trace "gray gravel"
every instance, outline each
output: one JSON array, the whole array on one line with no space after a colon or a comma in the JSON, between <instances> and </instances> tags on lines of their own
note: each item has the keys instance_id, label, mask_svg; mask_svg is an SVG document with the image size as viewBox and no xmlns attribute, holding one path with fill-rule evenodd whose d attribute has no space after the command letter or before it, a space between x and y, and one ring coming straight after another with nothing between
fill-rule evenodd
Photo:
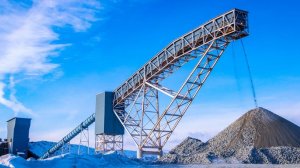
<instances>
[{"instance_id":1,"label":"gray gravel","mask_svg":"<svg viewBox=\"0 0 300 168\"><path fill-rule=\"evenodd\" d=\"M189 137L167 154L160 159L160 162L164 163L195 164L193 163L209 164L214 163L223 164L228 163L239 164L243 163L252 164L300 164L300 127L281 117L263 108L258 108L248 112L241 117L213 138L208 141L209 142L204 143L197 139Z\"/></svg>"},{"instance_id":2,"label":"gray gravel","mask_svg":"<svg viewBox=\"0 0 300 168\"><path fill-rule=\"evenodd\" d=\"M171 164L169 165L157 165L147 166L145 167L157 168L155 167L173 168L299 168L300 166L300 165L295 164L283 165L258 164L211 164L207 165L193 164L185 165Z\"/></svg>"}]
</instances>

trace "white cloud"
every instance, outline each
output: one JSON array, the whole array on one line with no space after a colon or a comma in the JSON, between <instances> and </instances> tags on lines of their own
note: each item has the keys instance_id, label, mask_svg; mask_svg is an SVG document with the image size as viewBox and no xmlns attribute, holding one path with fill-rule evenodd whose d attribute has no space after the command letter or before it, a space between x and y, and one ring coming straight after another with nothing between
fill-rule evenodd
<instances>
[{"instance_id":1,"label":"white cloud","mask_svg":"<svg viewBox=\"0 0 300 168\"><path fill-rule=\"evenodd\" d=\"M2 82L0 82L0 103L5 106L11 109L16 113L20 112L24 112L30 114L32 114L32 111L24 106L24 105L17 100L15 96L15 90L13 88L9 88L11 89L11 93L10 94L9 99L4 98L4 88L7 86Z\"/></svg>"},{"instance_id":2,"label":"white cloud","mask_svg":"<svg viewBox=\"0 0 300 168\"><path fill-rule=\"evenodd\" d=\"M59 43L60 38L60 34L53 29L71 28L76 32L85 31L91 26L91 22L96 21L96 14L101 5L98 2L93 0L82 1L76 0L66 0L62 1L50 0L33 1L32 6L20 5L14 4L4 0L0 6L2 10L0 13L0 44L1 48L0 53L0 103L16 112L21 112L32 113L30 109L26 108L15 96L15 91L14 86L15 82L13 76L17 76L23 78L30 76L31 77L41 76L51 72L60 65L51 61L51 58L59 55L59 51L63 49L70 44ZM11 78L10 82L5 82L7 78Z\"/></svg>"}]
</instances>

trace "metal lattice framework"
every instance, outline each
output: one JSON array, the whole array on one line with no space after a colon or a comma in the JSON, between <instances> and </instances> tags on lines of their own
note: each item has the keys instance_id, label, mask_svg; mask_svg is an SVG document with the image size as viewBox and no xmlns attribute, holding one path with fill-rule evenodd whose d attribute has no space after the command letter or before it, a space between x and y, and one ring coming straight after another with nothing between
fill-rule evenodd
<instances>
[{"instance_id":1,"label":"metal lattice framework","mask_svg":"<svg viewBox=\"0 0 300 168\"><path fill-rule=\"evenodd\" d=\"M244 37L248 35L248 13L245 11L234 9L213 19L192 31L175 40L149 61L123 84L115 90L114 107L114 112L127 131L131 136L138 147L138 157L142 157L143 154L148 153L161 155L162 149L192 102L223 53L230 42ZM161 82L185 64L194 59L199 59L195 66L182 85L177 91L168 88L162 85ZM159 109L159 92L170 97L170 104L164 109Z\"/></svg>"},{"instance_id":2,"label":"metal lattice framework","mask_svg":"<svg viewBox=\"0 0 300 168\"><path fill-rule=\"evenodd\" d=\"M123 151L123 135L112 135L100 134L95 136L95 153L104 153L110 151Z\"/></svg>"},{"instance_id":3,"label":"metal lattice framework","mask_svg":"<svg viewBox=\"0 0 300 168\"><path fill-rule=\"evenodd\" d=\"M65 144L60 148L60 152L59 150L54 153L53 156L59 155L63 155L71 152L70 151L71 146L70 142L69 142Z\"/></svg>"},{"instance_id":4,"label":"metal lattice framework","mask_svg":"<svg viewBox=\"0 0 300 168\"><path fill-rule=\"evenodd\" d=\"M57 143L43 154L39 159L45 159L49 157L54 154L55 154L55 152L62 148L65 144L67 144L75 137L84 130L88 128L95 120L95 113L92 114L92 115L87 118L87 119L82 122L74 129L64 137Z\"/></svg>"},{"instance_id":5,"label":"metal lattice framework","mask_svg":"<svg viewBox=\"0 0 300 168\"><path fill-rule=\"evenodd\" d=\"M175 40L149 61L123 84L115 90L114 104L114 112L134 141L138 147L138 157L142 157L143 154L148 153L161 155L163 147L167 142L176 127L213 69L228 45L232 41L248 36L248 12L237 9L232 10L213 19L190 32ZM162 81L172 74L188 62L195 59L199 59L189 75L177 91L168 88L162 85ZM93 114L84 121L44 154L40 159L44 159L52 155L67 144L76 136L88 128L95 120L95 114ZM95 145L96 151L123 150L123 135L96 135L96 141ZM159 94L163 94L170 97L170 103L166 108L160 109L160 99Z\"/></svg>"},{"instance_id":6,"label":"metal lattice framework","mask_svg":"<svg viewBox=\"0 0 300 168\"><path fill-rule=\"evenodd\" d=\"M81 132L80 133L80 138L78 146L78 151L77 153L78 155L83 154L85 153L90 154L90 150L89 137L89 131L88 127L86 128L82 128ZM82 150L86 149L87 151L85 152ZM86 148L81 148L84 146L86 146Z\"/></svg>"}]
</instances>

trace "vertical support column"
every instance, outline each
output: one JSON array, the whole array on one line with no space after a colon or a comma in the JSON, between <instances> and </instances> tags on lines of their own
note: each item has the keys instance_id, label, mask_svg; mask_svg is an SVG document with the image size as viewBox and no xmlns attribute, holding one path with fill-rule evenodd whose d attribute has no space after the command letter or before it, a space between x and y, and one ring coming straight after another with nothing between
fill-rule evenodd
<instances>
[{"instance_id":1,"label":"vertical support column","mask_svg":"<svg viewBox=\"0 0 300 168\"><path fill-rule=\"evenodd\" d=\"M146 88L145 82L144 83L142 91L142 112L140 124L140 143L138 147L137 158L139 159L143 157L143 148L142 144L143 140L144 122L145 108L145 104ZM145 80L144 78L144 82L146 81Z\"/></svg>"},{"instance_id":2,"label":"vertical support column","mask_svg":"<svg viewBox=\"0 0 300 168\"><path fill-rule=\"evenodd\" d=\"M158 152L159 150L158 158L159 160L162 156L162 150L161 137L160 126L160 122L158 125L158 135L157 139L158 143ZM156 101L157 119L156 117L157 122L158 121L160 116L159 111L159 103L158 90L155 89ZM158 83L159 82L155 83L158 84Z\"/></svg>"},{"instance_id":3,"label":"vertical support column","mask_svg":"<svg viewBox=\"0 0 300 168\"><path fill-rule=\"evenodd\" d=\"M143 157L143 152L141 148L139 147L138 146L137 154L137 158L140 159Z\"/></svg>"},{"instance_id":4,"label":"vertical support column","mask_svg":"<svg viewBox=\"0 0 300 168\"><path fill-rule=\"evenodd\" d=\"M84 145L86 145L87 149L87 154L91 154L89 152L89 129L87 128L83 129L83 127L80 134L80 140L78 148L78 155L82 154L83 151L81 151L81 147Z\"/></svg>"},{"instance_id":5,"label":"vertical support column","mask_svg":"<svg viewBox=\"0 0 300 168\"><path fill-rule=\"evenodd\" d=\"M70 153L70 149L71 145L70 142L66 142L68 143L64 143L61 149L61 155L68 153Z\"/></svg>"},{"instance_id":6,"label":"vertical support column","mask_svg":"<svg viewBox=\"0 0 300 168\"><path fill-rule=\"evenodd\" d=\"M159 110L159 105L158 92L157 90L150 87L145 83L142 87L139 93L139 101L135 101L135 106L141 108L133 108L137 111L134 112L137 117L139 112L140 114L138 124L138 131L139 129L138 135L135 135L136 137L138 136L138 141L137 145L138 149L137 154L137 158L142 158L144 154L149 154L161 156L162 147L161 142L161 136L160 129L159 127L156 131L156 136L151 139L146 140L145 138L158 120L160 115ZM148 141L145 143L143 142Z\"/></svg>"},{"instance_id":7,"label":"vertical support column","mask_svg":"<svg viewBox=\"0 0 300 168\"><path fill-rule=\"evenodd\" d=\"M99 135L95 135L95 152L96 154L101 153L105 153L111 151L123 151L123 135L114 135L98 134Z\"/></svg>"}]
</instances>

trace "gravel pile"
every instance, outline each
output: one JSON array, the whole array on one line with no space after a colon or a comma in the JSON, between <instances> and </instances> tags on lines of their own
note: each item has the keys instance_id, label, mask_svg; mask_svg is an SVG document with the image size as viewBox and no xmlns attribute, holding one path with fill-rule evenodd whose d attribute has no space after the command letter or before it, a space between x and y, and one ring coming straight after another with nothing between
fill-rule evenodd
<instances>
[{"instance_id":1,"label":"gravel pile","mask_svg":"<svg viewBox=\"0 0 300 168\"><path fill-rule=\"evenodd\" d=\"M170 151L169 153L173 154L186 155L200 151L202 148L206 146L207 145L200 140L194 138L188 137L175 148Z\"/></svg>"},{"instance_id":2,"label":"gravel pile","mask_svg":"<svg viewBox=\"0 0 300 168\"><path fill-rule=\"evenodd\" d=\"M169 163L180 163L185 164L200 163L204 164L215 163L243 163L266 164L266 163L273 164L300 164L300 127L281 117L263 108L258 108L249 111L213 138L208 141L209 142L204 143L194 138L189 137L159 160L162 162Z\"/></svg>"}]
</instances>

